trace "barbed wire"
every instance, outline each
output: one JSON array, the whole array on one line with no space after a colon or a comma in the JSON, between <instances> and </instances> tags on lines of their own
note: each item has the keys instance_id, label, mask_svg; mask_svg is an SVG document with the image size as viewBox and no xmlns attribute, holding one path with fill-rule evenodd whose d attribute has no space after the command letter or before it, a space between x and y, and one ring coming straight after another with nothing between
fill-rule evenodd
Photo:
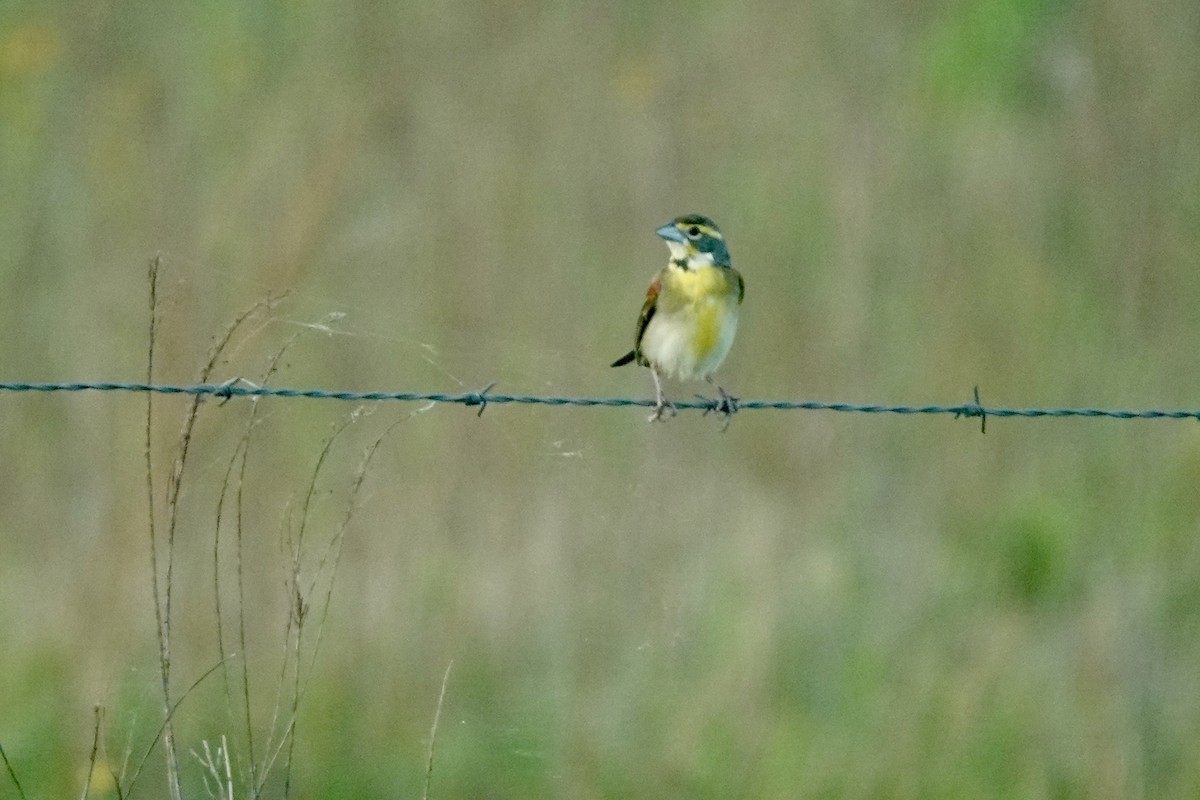
<instances>
[{"instance_id":1,"label":"barbed wire","mask_svg":"<svg viewBox=\"0 0 1200 800\"><path fill-rule=\"evenodd\" d=\"M227 400L237 397L267 397L325 399L356 401L397 401L447 403L479 408L480 415L488 405L521 404L584 407L654 407L655 401L647 399L520 395L491 393L495 382L475 391L457 393L390 391L359 391L257 386L240 378L218 384L169 385L165 384L102 382L32 383L0 382L0 392L124 392L213 396ZM673 402L675 408L724 413L747 410L802 410L901 415L944 415L981 419L981 429L985 431L987 418L1013 418L1072 417L1118 419L1200 419L1200 410L1121 410L1090 408L1004 408L983 406L975 386L973 400L962 404L917 406L811 401L738 400L730 407L721 400L696 395L696 400Z\"/></svg>"}]
</instances>

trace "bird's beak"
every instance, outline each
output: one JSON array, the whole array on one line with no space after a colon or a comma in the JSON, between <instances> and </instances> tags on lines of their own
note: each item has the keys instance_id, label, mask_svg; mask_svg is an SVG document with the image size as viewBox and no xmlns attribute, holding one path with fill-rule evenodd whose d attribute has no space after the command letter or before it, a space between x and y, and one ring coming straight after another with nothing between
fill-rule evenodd
<instances>
[{"instance_id":1,"label":"bird's beak","mask_svg":"<svg viewBox=\"0 0 1200 800\"><path fill-rule=\"evenodd\" d=\"M686 239L681 231L672 223L667 223L656 230L655 233L668 242L685 243Z\"/></svg>"}]
</instances>

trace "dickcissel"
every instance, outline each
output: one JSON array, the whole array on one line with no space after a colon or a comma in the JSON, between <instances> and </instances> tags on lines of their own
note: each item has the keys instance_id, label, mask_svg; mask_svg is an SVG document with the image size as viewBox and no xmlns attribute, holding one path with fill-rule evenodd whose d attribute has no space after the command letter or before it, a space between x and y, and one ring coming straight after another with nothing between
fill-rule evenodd
<instances>
[{"instance_id":1,"label":"dickcissel","mask_svg":"<svg viewBox=\"0 0 1200 800\"><path fill-rule=\"evenodd\" d=\"M613 368L634 362L650 369L655 383L656 403L649 421L662 421L666 413L675 414L675 408L664 396L661 380L663 376L684 380L704 379L715 387L720 395L719 410L730 416L736 408L736 400L715 382L714 373L728 353L735 337L739 308L745 294L743 277L732 268L729 251L723 236L712 220L699 214L679 217L655 230L670 249L670 261L651 282L637 323L634 349L614 362Z\"/></svg>"}]
</instances>

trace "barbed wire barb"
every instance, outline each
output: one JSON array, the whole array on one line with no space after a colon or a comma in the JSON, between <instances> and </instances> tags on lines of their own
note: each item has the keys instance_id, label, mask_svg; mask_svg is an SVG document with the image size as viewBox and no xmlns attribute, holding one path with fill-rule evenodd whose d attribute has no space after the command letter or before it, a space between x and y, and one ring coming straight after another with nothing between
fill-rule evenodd
<instances>
[{"instance_id":1,"label":"barbed wire barb","mask_svg":"<svg viewBox=\"0 0 1200 800\"><path fill-rule=\"evenodd\" d=\"M498 384L494 381L488 384L480 390L472 394L464 403L468 406L479 405L477 417L481 417L486 408L488 400L487 393Z\"/></svg>"},{"instance_id":2,"label":"barbed wire barb","mask_svg":"<svg viewBox=\"0 0 1200 800\"><path fill-rule=\"evenodd\" d=\"M986 434L986 426L988 411L981 403L978 384L973 387L973 403L962 406L960 410L955 414L955 418L964 417L979 417L981 421L981 434Z\"/></svg>"}]
</instances>

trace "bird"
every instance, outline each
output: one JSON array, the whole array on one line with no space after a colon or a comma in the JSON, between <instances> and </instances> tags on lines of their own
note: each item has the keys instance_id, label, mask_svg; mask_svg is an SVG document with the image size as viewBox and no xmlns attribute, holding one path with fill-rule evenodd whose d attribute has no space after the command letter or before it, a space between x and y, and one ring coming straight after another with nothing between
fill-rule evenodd
<instances>
[{"instance_id":1,"label":"bird","mask_svg":"<svg viewBox=\"0 0 1200 800\"><path fill-rule=\"evenodd\" d=\"M725 414L727 423L736 408L736 399L717 384L713 375L731 349L737 329L739 308L745 296L744 279L732 266L729 251L724 237L713 220L697 213L678 217L658 228L655 233L665 241L670 252L669 263L660 270L650 284L637 322L634 348L611 364L613 368L633 363L650 368L657 397L649 422L662 421L676 413L675 407L664 395L662 377L685 380L703 379L715 387L721 396L715 409Z\"/></svg>"}]
</instances>

